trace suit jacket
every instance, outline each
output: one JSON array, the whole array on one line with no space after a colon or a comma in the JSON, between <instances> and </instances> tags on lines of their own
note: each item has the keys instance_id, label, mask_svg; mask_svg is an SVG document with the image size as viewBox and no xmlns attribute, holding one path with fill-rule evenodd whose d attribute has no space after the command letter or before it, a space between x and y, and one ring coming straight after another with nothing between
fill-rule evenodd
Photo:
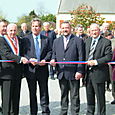
<instances>
[{"instance_id":1,"label":"suit jacket","mask_svg":"<svg viewBox=\"0 0 115 115\"><path fill-rule=\"evenodd\" d=\"M110 38L112 45L112 51L114 51L115 45L115 38L111 39Z\"/></svg>"},{"instance_id":2,"label":"suit jacket","mask_svg":"<svg viewBox=\"0 0 115 115\"><path fill-rule=\"evenodd\" d=\"M22 76L22 64L20 64L21 56L18 56L13 53L10 47L6 41L3 37L0 37L0 55L2 60L12 60L16 62L2 62L0 66L0 79L9 79L11 80L16 79L20 79ZM18 38L19 41L20 55L22 55L21 53L22 49L21 44L21 40L22 39Z\"/></svg>"},{"instance_id":3,"label":"suit jacket","mask_svg":"<svg viewBox=\"0 0 115 115\"><path fill-rule=\"evenodd\" d=\"M112 80L115 81L115 64L110 65L112 66ZM112 61L115 61L115 49L114 47L113 54Z\"/></svg>"},{"instance_id":4,"label":"suit jacket","mask_svg":"<svg viewBox=\"0 0 115 115\"><path fill-rule=\"evenodd\" d=\"M53 30L49 30L48 33L48 37L50 41L51 46L53 46L53 43L56 38L56 34ZM45 36L46 34L46 30L45 32L44 30L40 33Z\"/></svg>"},{"instance_id":5,"label":"suit jacket","mask_svg":"<svg viewBox=\"0 0 115 115\"><path fill-rule=\"evenodd\" d=\"M112 52L111 41L107 39L102 37L101 35L98 41L97 45L94 52L94 60L97 60L98 65L94 66L93 66L91 71L93 72L91 79L95 82L98 83L102 83L106 81L108 79L109 75L109 68L108 64L105 64L110 61L111 61L112 57ZM88 60L90 49L92 38L88 37L90 38L86 39L85 43L86 55L86 61ZM86 68L86 72L88 73L88 67L87 65ZM86 75L86 79L88 76L88 74L87 74Z\"/></svg>"},{"instance_id":6,"label":"suit jacket","mask_svg":"<svg viewBox=\"0 0 115 115\"><path fill-rule=\"evenodd\" d=\"M28 30L24 33L22 30L19 34L19 37L23 38L25 36L29 34L31 32Z\"/></svg>"},{"instance_id":7,"label":"suit jacket","mask_svg":"<svg viewBox=\"0 0 115 115\"><path fill-rule=\"evenodd\" d=\"M54 40L53 49L52 59L54 59L58 62L59 61L83 61L84 59L84 44L83 40L78 38L72 34L65 50L64 47L63 36L59 37L59 38ZM66 79L69 80L74 80L75 78L75 73L77 72L84 73L84 65L80 64L76 65L78 64L68 64L62 65L64 64L61 64L57 65L58 74L58 78L61 79L63 78L61 77L65 76Z\"/></svg>"},{"instance_id":8,"label":"suit jacket","mask_svg":"<svg viewBox=\"0 0 115 115\"><path fill-rule=\"evenodd\" d=\"M23 43L24 49L23 47L24 51L24 56L28 58L28 59L32 58L36 58L37 60L36 56L34 43L34 39L32 35L33 34L30 34L23 39ZM40 54L41 52L40 56L40 60L46 59L44 60L49 61L50 61L51 57L51 52L52 54L51 50L51 46L50 45L49 40L46 36L40 35L41 43L41 45ZM25 66L26 73L26 77L30 78L30 76L34 76L32 77L35 78L35 70L38 65L36 66L31 65L33 64L29 64ZM48 77L48 66L47 64L44 66L39 66L39 69L42 69L47 75Z\"/></svg>"}]
</instances>

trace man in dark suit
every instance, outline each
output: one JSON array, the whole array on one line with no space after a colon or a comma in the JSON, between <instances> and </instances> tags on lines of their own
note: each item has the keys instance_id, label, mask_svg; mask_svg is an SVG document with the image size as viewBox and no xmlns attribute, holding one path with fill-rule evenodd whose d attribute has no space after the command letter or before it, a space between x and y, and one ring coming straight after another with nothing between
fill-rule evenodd
<instances>
[{"instance_id":1,"label":"man in dark suit","mask_svg":"<svg viewBox=\"0 0 115 115\"><path fill-rule=\"evenodd\" d=\"M51 46L53 46L53 43L56 38L56 33L52 30L50 30L50 23L48 22L44 22L43 25L44 30L40 32L42 33L40 34L47 36L49 38ZM54 77L55 72L55 68L50 65L50 72L49 73L52 80L56 79Z\"/></svg>"},{"instance_id":2,"label":"man in dark suit","mask_svg":"<svg viewBox=\"0 0 115 115\"><path fill-rule=\"evenodd\" d=\"M7 34L7 28L8 22L6 20L2 19L1 21L0 19L0 37L2 37ZM0 112L2 112L2 80L0 80L0 94L1 98L0 107Z\"/></svg>"},{"instance_id":3,"label":"man in dark suit","mask_svg":"<svg viewBox=\"0 0 115 115\"><path fill-rule=\"evenodd\" d=\"M82 25L80 24L78 24L75 28L76 36L84 40L88 38L88 35L84 33L84 29Z\"/></svg>"},{"instance_id":4,"label":"man in dark suit","mask_svg":"<svg viewBox=\"0 0 115 115\"><path fill-rule=\"evenodd\" d=\"M85 115L94 115L95 109L95 94L97 98L97 115L106 115L105 97L105 81L108 79L109 75L109 68L108 64L105 64L110 61L111 61L112 57L112 54L111 41L107 39L100 36L100 30L98 25L96 24L91 24L90 29L91 38L88 38L85 43L86 51L86 60L88 60L88 65L86 67L87 74L86 75L86 84L87 102L87 114Z\"/></svg>"},{"instance_id":5,"label":"man in dark suit","mask_svg":"<svg viewBox=\"0 0 115 115\"><path fill-rule=\"evenodd\" d=\"M79 38L84 40L85 41L88 37L88 35L84 33L84 29L83 26L84 25L78 24L77 25L75 28L75 32L77 37L79 37ZM85 86L84 80L84 76L82 79L82 86Z\"/></svg>"},{"instance_id":6,"label":"man in dark suit","mask_svg":"<svg viewBox=\"0 0 115 115\"><path fill-rule=\"evenodd\" d=\"M25 36L29 34L30 32L27 27L27 24L26 23L22 23L21 26L21 30L23 30L19 33L19 37L23 38Z\"/></svg>"},{"instance_id":7,"label":"man in dark suit","mask_svg":"<svg viewBox=\"0 0 115 115\"><path fill-rule=\"evenodd\" d=\"M9 24L7 27L7 35L4 35L4 37L0 37L0 55L2 60L12 60L15 62L2 62L0 68L0 80L2 80L2 92L3 110L3 115L18 115L19 113L19 107L20 91L21 81L22 73L21 68L22 68L20 63L22 62L25 63L28 61L26 58L20 56L21 54L21 52L19 51L23 50L19 48L21 48L20 42L21 42L19 38L18 39L16 35L17 29L17 25L15 24Z\"/></svg>"},{"instance_id":8,"label":"man in dark suit","mask_svg":"<svg viewBox=\"0 0 115 115\"><path fill-rule=\"evenodd\" d=\"M63 36L60 37L54 41L53 47L53 51L51 63L52 65L57 67L58 74L57 74L59 81L59 83L61 91L61 110L60 115L67 115L69 99L69 92L70 90L71 106L71 114L74 115L79 115L80 103L79 94L80 82L80 78L82 78L84 73L84 65L80 64L57 64L57 65L53 62L68 61L80 61L84 60L84 44L82 39L80 39L71 33L71 27L69 23L70 22L64 22L61 24L61 28L62 30Z\"/></svg>"},{"instance_id":9,"label":"man in dark suit","mask_svg":"<svg viewBox=\"0 0 115 115\"><path fill-rule=\"evenodd\" d=\"M35 60L40 62L41 63L32 62L25 67L26 72L26 76L29 89L30 99L30 114L33 115L37 115L38 108L37 107L37 98L36 93L37 87L37 83L39 84L40 96L40 103L42 111L42 115L49 115L50 113L49 106L49 102L48 85L48 75L49 77L48 65L43 62L45 62L50 60L51 56L51 49L50 45L49 40L46 36L40 35L40 33L42 25L41 21L38 19L36 18L32 20L31 24L31 28L32 34L31 34L27 36L23 39L24 41L24 49L25 53L24 53L27 58L31 61L34 59L35 62Z\"/></svg>"}]
</instances>

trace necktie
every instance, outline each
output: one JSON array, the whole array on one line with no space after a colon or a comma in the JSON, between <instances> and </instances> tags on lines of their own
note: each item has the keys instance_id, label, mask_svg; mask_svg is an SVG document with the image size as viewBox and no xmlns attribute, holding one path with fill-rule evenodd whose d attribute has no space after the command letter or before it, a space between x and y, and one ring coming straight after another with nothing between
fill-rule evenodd
<instances>
[{"instance_id":1,"label":"necktie","mask_svg":"<svg viewBox=\"0 0 115 115\"><path fill-rule=\"evenodd\" d=\"M38 39L38 37L36 37L35 40L35 48L37 60L40 61L40 49Z\"/></svg>"},{"instance_id":2,"label":"necktie","mask_svg":"<svg viewBox=\"0 0 115 115\"><path fill-rule=\"evenodd\" d=\"M95 46L96 40L94 40L90 48L89 56L88 60L92 60L93 59L93 55L95 50Z\"/></svg>"},{"instance_id":3,"label":"necktie","mask_svg":"<svg viewBox=\"0 0 115 115\"><path fill-rule=\"evenodd\" d=\"M48 38L48 32L47 32L45 34Z\"/></svg>"}]
</instances>

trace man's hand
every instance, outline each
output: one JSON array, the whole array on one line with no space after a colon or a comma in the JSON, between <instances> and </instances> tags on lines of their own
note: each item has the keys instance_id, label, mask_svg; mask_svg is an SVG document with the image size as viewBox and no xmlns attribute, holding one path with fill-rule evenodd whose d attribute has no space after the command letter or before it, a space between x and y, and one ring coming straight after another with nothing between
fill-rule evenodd
<instances>
[{"instance_id":1,"label":"man's hand","mask_svg":"<svg viewBox=\"0 0 115 115\"><path fill-rule=\"evenodd\" d=\"M46 63L46 60L42 60L37 64L41 66L42 66L46 65L45 61Z\"/></svg>"},{"instance_id":2,"label":"man's hand","mask_svg":"<svg viewBox=\"0 0 115 115\"><path fill-rule=\"evenodd\" d=\"M21 61L23 64L27 64L28 63L28 59L24 57L21 57Z\"/></svg>"},{"instance_id":3,"label":"man's hand","mask_svg":"<svg viewBox=\"0 0 115 115\"><path fill-rule=\"evenodd\" d=\"M37 63L37 59L33 58L29 58L31 59L29 60L32 65L35 66Z\"/></svg>"},{"instance_id":4,"label":"man's hand","mask_svg":"<svg viewBox=\"0 0 115 115\"><path fill-rule=\"evenodd\" d=\"M55 61L53 58L50 62L50 66L51 64L54 68L56 65L56 63L54 63Z\"/></svg>"},{"instance_id":5,"label":"man's hand","mask_svg":"<svg viewBox=\"0 0 115 115\"><path fill-rule=\"evenodd\" d=\"M75 78L77 80L78 80L84 76L80 73L78 71L77 73L76 71Z\"/></svg>"},{"instance_id":6,"label":"man's hand","mask_svg":"<svg viewBox=\"0 0 115 115\"><path fill-rule=\"evenodd\" d=\"M87 65L92 66L97 65L97 61L95 60L90 60L86 62L89 64Z\"/></svg>"}]
</instances>

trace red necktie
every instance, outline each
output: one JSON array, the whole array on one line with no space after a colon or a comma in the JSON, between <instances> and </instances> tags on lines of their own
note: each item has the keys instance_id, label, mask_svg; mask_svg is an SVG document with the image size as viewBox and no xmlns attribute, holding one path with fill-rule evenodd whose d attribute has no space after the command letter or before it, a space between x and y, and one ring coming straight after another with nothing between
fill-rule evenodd
<instances>
[{"instance_id":1,"label":"red necktie","mask_svg":"<svg viewBox=\"0 0 115 115\"><path fill-rule=\"evenodd\" d=\"M46 32L45 35L48 36L48 32Z\"/></svg>"}]
</instances>

